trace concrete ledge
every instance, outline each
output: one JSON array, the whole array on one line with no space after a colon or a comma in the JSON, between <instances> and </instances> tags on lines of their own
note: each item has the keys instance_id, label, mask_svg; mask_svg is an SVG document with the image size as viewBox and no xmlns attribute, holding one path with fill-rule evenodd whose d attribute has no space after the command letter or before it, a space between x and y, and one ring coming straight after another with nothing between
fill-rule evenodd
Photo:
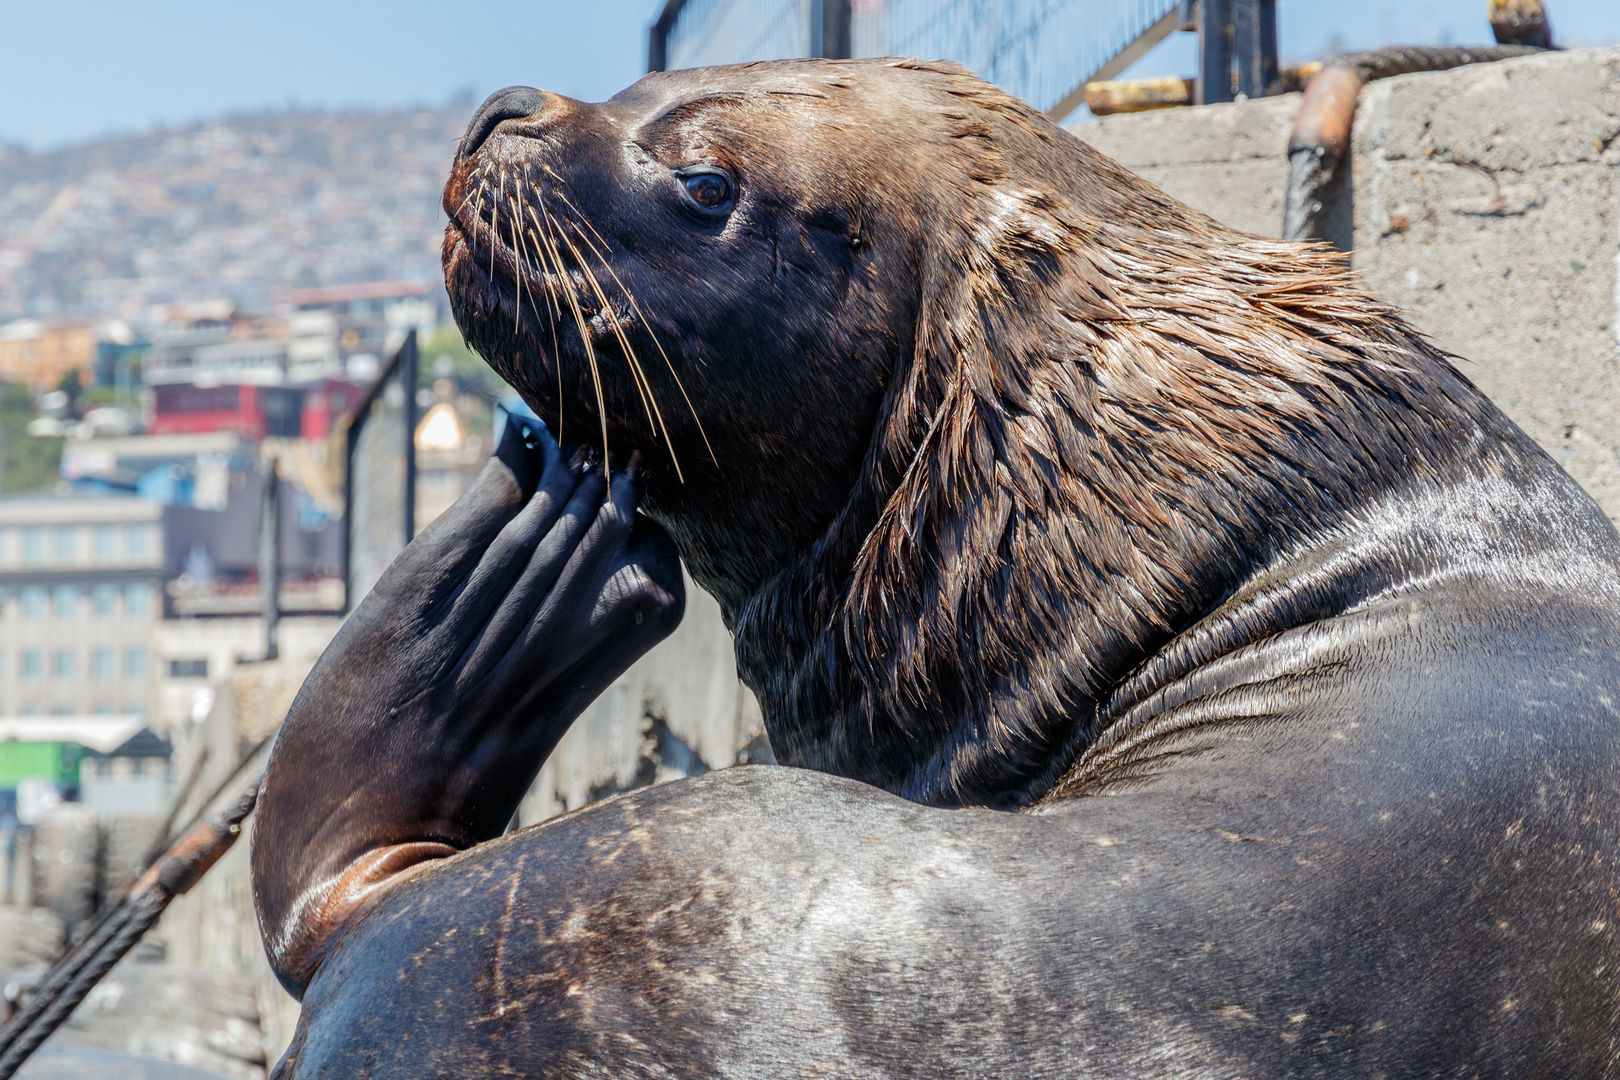
<instances>
[{"instance_id":1,"label":"concrete ledge","mask_svg":"<svg viewBox=\"0 0 1620 1080\"><path fill-rule=\"evenodd\" d=\"M1286 148L1292 123L1303 96L1297 93L1247 102L1172 109L1099 118L1070 128L1076 135L1178 199L1237 229L1261 235L1280 235L1288 171Z\"/></svg>"}]
</instances>

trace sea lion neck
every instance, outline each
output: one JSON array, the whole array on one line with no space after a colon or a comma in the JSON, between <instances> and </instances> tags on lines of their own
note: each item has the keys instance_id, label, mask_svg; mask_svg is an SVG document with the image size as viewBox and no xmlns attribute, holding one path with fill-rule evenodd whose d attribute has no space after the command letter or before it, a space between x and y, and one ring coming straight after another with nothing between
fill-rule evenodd
<instances>
[{"instance_id":1,"label":"sea lion neck","mask_svg":"<svg viewBox=\"0 0 1620 1080\"><path fill-rule=\"evenodd\" d=\"M1163 213L1156 226L1100 221L1035 196L1006 222L1026 237L1045 237L1033 257L1056 285L1037 289L993 289L969 280L980 296L935 296L925 305L915 367L898 379L862 478L837 522L784 573L756 592L732 617L742 674L759 695L781 760L851 776L928 804L1020 807L1043 795L1122 710L1112 693L1263 573L1286 575L1301 538L1348 530L1375 504L1419 531L1418 503L1402 495L1428 484L1459 485L1470 473L1518 471L1526 443L1445 360L1386 307L1360 291L1333 255L1238 235L1184 210ZM1249 642L1289 628L1288 619L1328 618L1363 601L1382 571L1366 566L1311 609L1277 608L1239 625Z\"/></svg>"}]
</instances>

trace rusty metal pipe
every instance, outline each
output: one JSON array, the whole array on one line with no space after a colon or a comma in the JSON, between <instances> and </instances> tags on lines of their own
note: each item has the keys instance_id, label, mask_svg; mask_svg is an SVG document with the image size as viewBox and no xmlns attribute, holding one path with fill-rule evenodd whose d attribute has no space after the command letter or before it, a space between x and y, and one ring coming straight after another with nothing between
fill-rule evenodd
<instances>
[{"instance_id":1,"label":"rusty metal pipe","mask_svg":"<svg viewBox=\"0 0 1620 1080\"><path fill-rule=\"evenodd\" d=\"M1471 64L1509 59L1545 51L1540 47L1521 45L1501 45L1479 48L1431 47L1397 47L1338 56L1329 60L1308 85L1289 140L1290 175L1284 214L1283 237L1292 241L1317 237L1317 219L1323 207L1322 196L1348 152L1357 100L1362 87L1372 80L1423 71L1438 71Z\"/></svg>"}]
</instances>

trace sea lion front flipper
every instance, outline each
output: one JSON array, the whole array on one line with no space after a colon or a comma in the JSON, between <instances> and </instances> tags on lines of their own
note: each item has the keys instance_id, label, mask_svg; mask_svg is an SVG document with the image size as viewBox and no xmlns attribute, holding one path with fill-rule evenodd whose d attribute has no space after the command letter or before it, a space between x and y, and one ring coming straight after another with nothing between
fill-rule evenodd
<instances>
[{"instance_id":1,"label":"sea lion front flipper","mask_svg":"<svg viewBox=\"0 0 1620 1080\"><path fill-rule=\"evenodd\" d=\"M253 830L253 881L263 937L274 968L291 993L301 993L337 931L364 902L418 867L500 834L549 751L586 703L678 624L685 599L674 543L656 525L634 514L639 492L633 466L608 482L596 473L582 474L541 428L510 435L472 489L402 553L323 654L295 700L272 753Z\"/></svg>"}]
</instances>

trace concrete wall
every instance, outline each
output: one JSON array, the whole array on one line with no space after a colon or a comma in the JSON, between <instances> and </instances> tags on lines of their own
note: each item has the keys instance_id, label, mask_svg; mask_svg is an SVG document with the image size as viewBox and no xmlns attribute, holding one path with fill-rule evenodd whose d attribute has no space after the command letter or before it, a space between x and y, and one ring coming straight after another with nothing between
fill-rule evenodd
<instances>
[{"instance_id":1,"label":"concrete wall","mask_svg":"<svg viewBox=\"0 0 1620 1080\"><path fill-rule=\"evenodd\" d=\"M1459 367L1620 520L1620 346L1617 342L1617 259L1620 253L1620 48L1558 53L1377 82L1362 92L1353 135L1352 167L1328 204L1328 236L1347 251L1369 287L1404 310L1416 327L1461 359ZM1102 118L1071 130L1175 196L1231 226L1273 237L1281 231L1287 137L1300 97L1291 95L1259 101Z\"/></svg>"},{"instance_id":2,"label":"concrete wall","mask_svg":"<svg viewBox=\"0 0 1620 1080\"><path fill-rule=\"evenodd\" d=\"M1071 127L1070 131L1173 196L1232 227L1265 236L1280 236L1288 171L1286 155L1287 137L1303 96L1298 93L1240 103L1172 109L1099 118Z\"/></svg>"}]
</instances>

